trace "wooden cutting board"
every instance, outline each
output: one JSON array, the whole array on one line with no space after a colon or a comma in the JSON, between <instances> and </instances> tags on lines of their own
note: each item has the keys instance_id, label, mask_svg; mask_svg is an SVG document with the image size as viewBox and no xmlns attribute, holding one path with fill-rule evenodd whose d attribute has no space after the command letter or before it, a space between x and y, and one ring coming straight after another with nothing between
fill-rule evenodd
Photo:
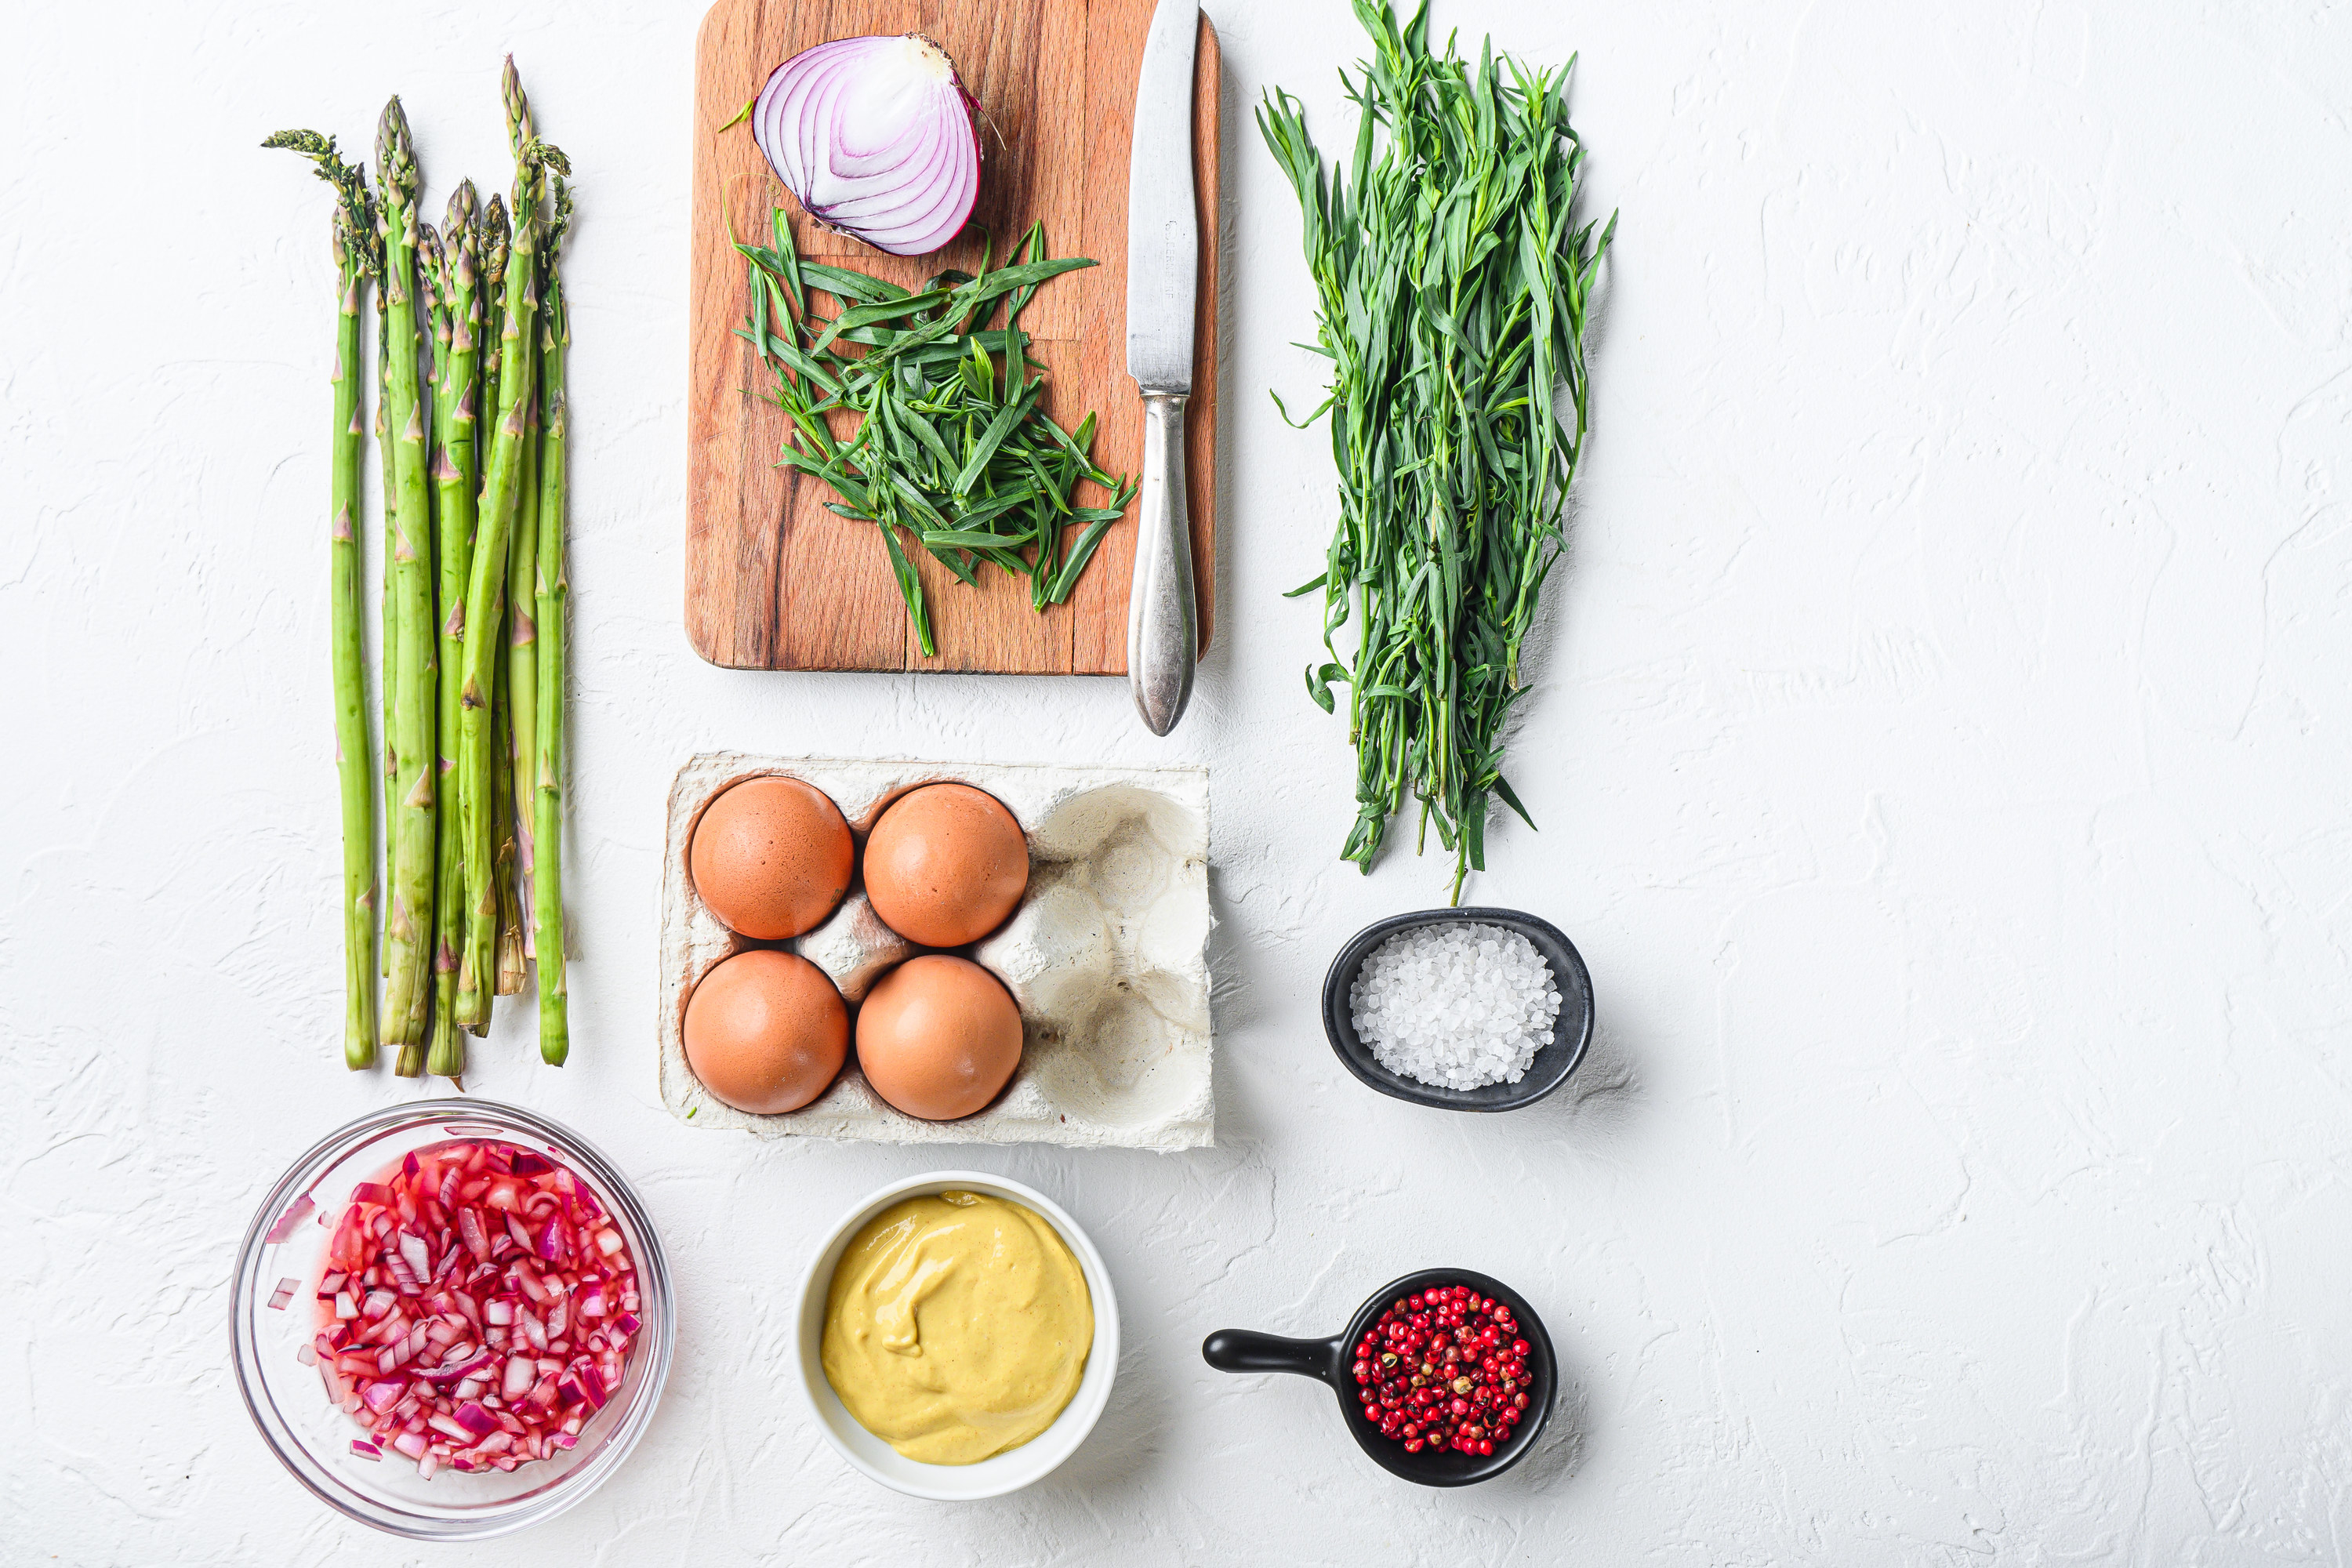
<instances>
[{"instance_id":1,"label":"wooden cutting board","mask_svg":"<svg viewBox=\"0 0 2352 1568\"><path fill-rule=\"evenodd\" d=\"M1118 674L1126 672L1127 603L1134 551L1133 510L1106 536L1069 601L1039 616L1029 607L1027 582L988 568L970 588L909 543L930 602L938 657L920 656L876 526L825 510L831 489L775 464L786 421L760 394L771 374L734 331L749 312L744 268L729 237L765 236L774 206L785 206L801 250L914 288L945 268L976 270L982 247L974 232L929 258L889 258L811 224L773 176L746 125L721 132L783 59L817 43L842 37L921 32L947 48L984 113L982 184L973 220L994 234L998 263L1034 219L1045 222L1049 255L1094 257L1099 264L1046 283L1022 319L1050 376L1045 407L1067 430L1092 410L1099 416L1096 460L1114 475L1139 471L1142 411L1125 359L1125 236L1131 112L1152 0L718 0L706 16L698 39L692 220L686 627L695 649L710 663L737 668ZM1214 30L1203 16L1197 52L1193 157L1202 239L1193 394L1187 420L1188 480L1202 647L1210 641L1214 577L1214 440L1220 52ZM1100 490L1082 485L1078 505L1105 505Z\"/></svg>"}]
</instances>

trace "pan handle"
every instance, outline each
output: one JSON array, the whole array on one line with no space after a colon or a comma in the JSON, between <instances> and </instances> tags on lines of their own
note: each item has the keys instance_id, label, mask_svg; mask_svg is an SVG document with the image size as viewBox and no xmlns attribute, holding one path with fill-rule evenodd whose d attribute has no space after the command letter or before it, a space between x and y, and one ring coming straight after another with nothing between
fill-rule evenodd
<instances>
[{"instance_id":1,"label":"pan handle","mask_svg":"<svg viewBox=\"0 0 2352 1568\"><path fill-rule=\"evenodd\" d=\"M1205 1338L1202 1347L1202 1357L1211 1366L1226 1373L1286 1373L1311 1377L1338 1387L1344 1345L1342 1339L1318 1340L1292 1339L1247 1330L1221 1330Z\"/></svg>"}]
</instances>

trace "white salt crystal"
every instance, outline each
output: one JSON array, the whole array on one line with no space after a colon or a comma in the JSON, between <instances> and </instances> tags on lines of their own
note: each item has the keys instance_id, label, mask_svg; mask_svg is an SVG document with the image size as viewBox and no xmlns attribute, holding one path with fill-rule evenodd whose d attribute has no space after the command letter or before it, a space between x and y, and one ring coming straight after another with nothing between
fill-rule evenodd
<instances>
[{"instance_id":1,"label":"white salt crystal","mask_svg":"<svg viewBox=\"0 0 2352 1568\"><path fill-rule=\"evenodd\" d=\"M1522 1079L1538 1050L1552 1043L1561 998L1547 962L1524 934L1481 923L1443 923L1403 930L1378 945L1360 966L1349 993L1354 1029L1381 1064L1393 1073L1430 1085L1463 1090Z\"/></svg>"}]
</instances>

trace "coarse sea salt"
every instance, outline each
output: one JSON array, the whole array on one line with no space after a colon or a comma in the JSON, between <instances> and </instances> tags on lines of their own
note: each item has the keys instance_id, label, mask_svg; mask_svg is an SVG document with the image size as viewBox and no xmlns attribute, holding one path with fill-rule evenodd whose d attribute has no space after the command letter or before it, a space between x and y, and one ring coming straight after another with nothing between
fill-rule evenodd
<instances>
[{"instance_id":1,"label":"coarse sea salt","mask_svg":"<svg viewBox=\"0 0 2352 1568\"><path fill-rule=\"evenodd\" d=\"M1386 939L1365 958L1351 986L1349 1000L1353 1026L1382 1067L1402 1077L1437 1087L1465 1089L1521 1079L1538 1050L1551 1043L1562 999L1548 963L1526 936L1499 927L1477 923L1443 923L1409 929Z\"/></svg>"}]
</instances>

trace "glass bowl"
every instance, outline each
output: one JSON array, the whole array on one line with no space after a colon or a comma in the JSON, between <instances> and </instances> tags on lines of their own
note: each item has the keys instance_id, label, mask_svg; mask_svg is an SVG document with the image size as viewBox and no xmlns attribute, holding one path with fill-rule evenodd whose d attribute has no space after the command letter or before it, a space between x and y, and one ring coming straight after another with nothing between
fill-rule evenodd
<instances>
[{"instance_id":1,"label":"glass bowl","mask_svg":"<svg viewBox=\"0 0 2352 1568\"><path fill-rule=\"evenodd\" d=\"M633 1188L593 1147L562 1125L508 1104L449 1097L375 1110L337 1131L305 1152L269 1190L245 1237L236 1261L230 1312L231 1351L240 1393L266 1442L298 1481L338 1512L388 1532L413 1540L467 1541L502 1535L549 1520L588 1496L625 1461L651 1421L670 1365L676 1328L670 1278L658 1239ZM332 1229L357 1183L376 1180L411 1151L456 1140L489 1137L550 1154L584 1182L619 1226L638 1268L641 1327L619 1388L582 1431L575 1447L503 1473L444 1470L428 1479L396 1454L369 1461L352 1451L362 1430L330 1400L319 1372L297 1358L317 1330L312 1301ZM284 1280L294 1281L292 1300L271 1307Z\"/></svg>"}]
</instances>

